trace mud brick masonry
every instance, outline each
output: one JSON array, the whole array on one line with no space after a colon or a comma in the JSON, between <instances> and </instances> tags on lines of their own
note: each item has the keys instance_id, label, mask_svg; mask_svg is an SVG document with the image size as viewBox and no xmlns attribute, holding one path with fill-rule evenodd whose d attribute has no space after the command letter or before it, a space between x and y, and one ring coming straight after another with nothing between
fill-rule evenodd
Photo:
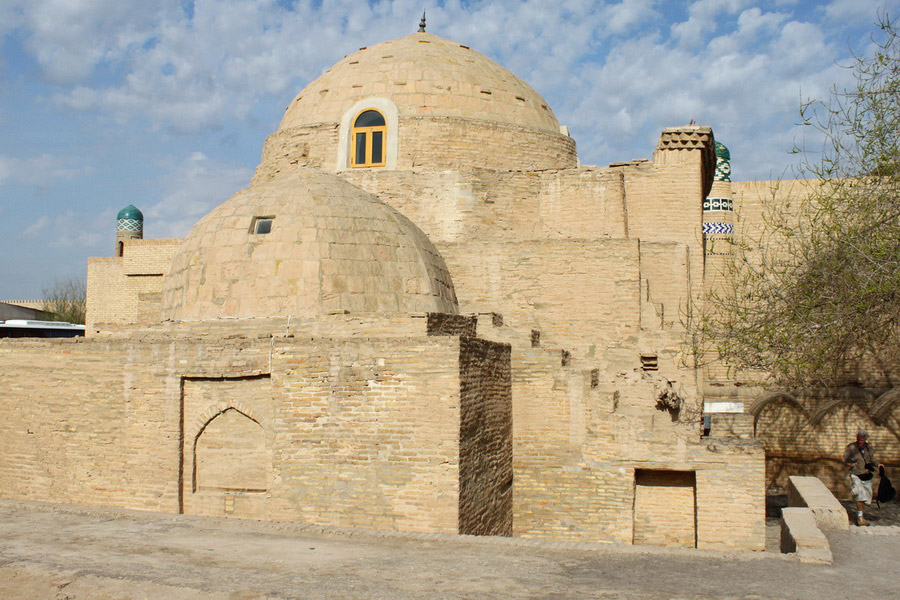
<instances>
[{"instance_id":1,"label":"mud brick masonry","mask_svg":"<svg viewBox=\"0 0 900 600\"><path fill-rule=\"evenodd\" d=\"M517 76L464 45L422 32L353 52L313 82L289 104L279 130L269 136L252 183L198 222L185 239L142 240L142 214L132 206L119 213L114 256L89 259L87 338L70 340L6 340L0 345L1 439L0 494L7 498L113 506L168 512L400 530L754 550L764 549L765 451L754 437L750 411L717 412L713 405L750 405L726 374L685 362L683 311L721 281L721 265L735 229L735 204L753 206L755 190L730 184L727 153L707 126L692 125L664 129L653 157L600 167L579 165L573 140L541 97ZM702 427L704 409L715 418L709 432Z\"/></svg>"}]
</instances>

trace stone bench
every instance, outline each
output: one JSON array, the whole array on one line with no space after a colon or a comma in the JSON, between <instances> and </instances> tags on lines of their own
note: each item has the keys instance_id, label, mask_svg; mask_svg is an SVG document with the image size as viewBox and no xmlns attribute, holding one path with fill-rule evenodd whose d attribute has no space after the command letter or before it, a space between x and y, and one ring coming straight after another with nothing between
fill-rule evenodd
<instances>
[{"instance_id":1,"label":"stone bench","mask_svg":"<svg viewBox=\"0 0 900 600\"><path fill-rule=\"evenodd\" d=\"M788 507L806 507L810 509L815 520L821 530L826 531L849 531L849 521L846 510L835 497L818 478L807 476L790 476L788 484Z\"/></svg>"},{"instance_id":2,"label":"stone bench","mask_svg":"<svg viewBox=\"0 0 900 600\"><path fill-rule=\"evenodd\" d=\"M804 507L788 507L782 509L781 530L781 553L788 553L796 552L800 561L806 563L833 564L833 557L828 540L817 525L816 520L811 509Z\"/></svg>"}]
</instances>

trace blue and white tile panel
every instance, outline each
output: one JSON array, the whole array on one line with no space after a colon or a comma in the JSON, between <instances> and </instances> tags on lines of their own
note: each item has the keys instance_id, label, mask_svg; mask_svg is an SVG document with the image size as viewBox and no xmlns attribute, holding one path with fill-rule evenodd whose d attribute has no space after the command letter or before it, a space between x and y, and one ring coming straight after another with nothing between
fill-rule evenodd
<instances>
[{"instance_id":1,"label":"blue and white tile panel","mask_svg":"<svg viewBox=\"0 0 900 600\"><path fill-rule=\"evenodd\" d=\"M116 226L117 231L130 231L141 232L142 230L143 221L136 219L118 219Z\"/></svg>"},{"instance_id":2,"label":"blue and white tile panel","mask_svg":"<svg viewBox=\"0 0 900 600\"><path fill-rule=\"evenodd\" d=\"M729 161L725 160L719 159L716 164L714 176L714 181L718 181L731 182L731 170Z\"/></svg>"},{"instance_id":3,"label":"blue and white tile panel","mask_svg":"<svg viewBox=\"0 0 900 600\"><path fill-rule=\"evenodd\" d=\"M702 224L702 234L733 234L733 225L729 223L709 222Z\"/></svg>"},{"instance_id":4,"label":"blue and white tile panel","mask_svg":"<svg viewBox=\"0 0 900 600\"><path fill-rule=\"evenodd\" d=\"M724 198L708 197L703 202L703 211L724 211L733 212L733 200L730 198Z\"/></svg>"}]
</instances>

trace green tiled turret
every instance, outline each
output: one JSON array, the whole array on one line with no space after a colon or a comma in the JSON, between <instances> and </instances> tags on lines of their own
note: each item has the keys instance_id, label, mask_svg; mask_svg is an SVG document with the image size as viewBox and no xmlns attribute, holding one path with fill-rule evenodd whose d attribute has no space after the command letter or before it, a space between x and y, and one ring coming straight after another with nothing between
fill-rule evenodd
<instances>
[{"instance_id":1,"label":"green tiled turret","mask_svg":"<svg viewBox=\"0 0 900 600\"><path fill-rule=\"evenodd\" d=\"M144 218L142 212L133 205L128 205L119 212L117 216L117 231L142 231Z\"/></svg>"},{"instance_id":2,"label":"green tiled turret","mask_svg":"<svg viewBox=\"0 0 900 600\"><path fill-rule=\"evenodd\" d=\"M714 181L731 181L730 153L727 147L716 140L715 144L716 164L714 177Z\"/></svg>"},{"instance_id":3,"label":"green tiled turret","mask_svg":"<svg viewBox=\"0 0 900 600\"><path fill-rule=\"evenodd\" d=\"M141 211L133 205L129 205L120 211L117 216L116 227L116 256L123 256L126 240L143 239L143 223L144 219Z\"/></svg>"}]
</instances>

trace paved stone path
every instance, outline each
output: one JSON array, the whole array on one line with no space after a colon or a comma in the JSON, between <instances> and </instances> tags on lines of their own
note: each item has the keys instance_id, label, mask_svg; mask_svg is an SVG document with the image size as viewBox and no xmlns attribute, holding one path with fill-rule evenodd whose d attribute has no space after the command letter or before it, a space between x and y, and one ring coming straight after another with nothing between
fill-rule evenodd
<instances>
[{"instance_id":1,"label":"paved stone path","mask_svg":"<svg viewBox=\"0 0 900 600\"><path fill-rule=\"evenodd\" d=\"M169 515L80 507L0 501L0 598L12 600L109 600L142 599L180 600L385 599L539 599L769 599L894 598L900 590L900 535L831 534L835 566L806 565L774 553L723 553L631 547L533 542L528 540L378 533Z\"/></svg>"}]
</instances>

